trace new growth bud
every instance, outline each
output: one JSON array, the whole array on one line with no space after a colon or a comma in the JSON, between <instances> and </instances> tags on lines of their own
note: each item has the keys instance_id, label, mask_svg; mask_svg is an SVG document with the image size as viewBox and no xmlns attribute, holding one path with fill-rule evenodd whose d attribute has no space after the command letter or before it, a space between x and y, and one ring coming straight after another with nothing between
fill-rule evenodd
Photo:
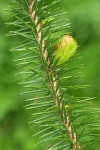
<instances>
[{"instance_id":1,"label":"new growth bud","mask_svg":"<svg viewBox=\"0 0 100 150\"><path fill-rule=\"evenodd\" d=\"M72 36L68 35L65 35L62 37L61 38L56 46L56 48L54 52L54 64L56 61L58 66L59 65L63 63L64 63L70 59L68 58L71 58L76 52L77 47L78 47L76 42Z\"/></svg>"}]
</instances>

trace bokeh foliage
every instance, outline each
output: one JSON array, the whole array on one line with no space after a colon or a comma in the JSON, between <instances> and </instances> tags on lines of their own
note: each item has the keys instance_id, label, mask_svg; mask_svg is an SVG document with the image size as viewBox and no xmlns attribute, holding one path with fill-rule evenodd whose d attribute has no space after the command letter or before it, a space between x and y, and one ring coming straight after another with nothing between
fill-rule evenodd
<instances>
[{"instance_id":1,"label":"bokeh foliage","mask_svg":"<svg viewBox=\"0 0 100 150\"><path fill-rule=\"evenodd\" d=\"M24 99L26 98L18 94L23 91L22 87L17 84L18 79L13 75L16 73L16 66L12 60L13 60L13 56L9 49L16 43L18 39L16 39L10 38L5 36L9 29L10 28L6 27L5 23L11 21L12 17L11 19L12 14L10 12L3 10L8 8L8 4L11 0L2 0L4 1L0 1L0 149L7 150L33 150L32 146L36 139L32 139L32 130L34 129L29 129L28 121L29 121L30 112L26 111L23 107L25 104ZM78 63L84 63L84 67L81 72L87 76L83 79L82 77L78 82L82 82L86 84L90 84L91 86L87 88L82 91L85 96L89 96L98 97L94 100L94 104L98 107L100 107L100 71L100 67L99 63L100 59L100 41L99 43L100 35L100 12L99 14L100 6L100 1L98 0L86 0L82 1L78 0L63 0L62 3L62 7L64 7L68 12L66 16L68 19L69 17L69 22L71 22L71 26L69 30L73 36L74 36L77 41L79 45L78 51L81 53L82 58L80 59ZM42 148L37 148L38 150Z\"/></svg>"}]
</instances>

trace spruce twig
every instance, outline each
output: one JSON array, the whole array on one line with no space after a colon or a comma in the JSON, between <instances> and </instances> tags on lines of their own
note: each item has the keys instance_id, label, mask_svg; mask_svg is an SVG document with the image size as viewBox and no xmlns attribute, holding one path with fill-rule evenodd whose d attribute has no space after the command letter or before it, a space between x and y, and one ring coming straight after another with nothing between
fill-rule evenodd
<instances>
[{"instance_id":1,"label":"spruce twig","mask_svg":"<svg viewBox=\"0 0 100 150\"><path fill-rule=\"evenodd\" d=\"M66 127L68 132L66 132L66 134L71 142L72 143L71 146L73 150L81 150L81 147L79 141L78 143L78 147L77 145L76 136L77 136L75 132L74 131L74 135L72 132L73 124L70 123L70 118L67 114L66 112L66 119L64 119L64 114L60 114L58 107L60 108L60 110L61 112L63 108L62 107L62 106L63 105L61 101L58 105L58 100L60 100L60 91L61 90L57 89L57 81L52 68L52 65L50 65L51 63L49 58L47 58L48 54L47 50L44 50L45 45L45 41L43 40L41 41L41 37L42 33L41 29L42 27L42 23L39 23L37 26L38 21L39 21L38 17L33 9L35 1L36 0L30 0L29 5L29 13L32 20L33 22L34 20L35 25L37 25L36 29L38 34L36 35L35 36L39 45L41 44L39 43L43 43L42 44L41 50L43 54L42 60L43 59L42 61L46 63L47 62L48 64L46 65L51 67L44 70L44 71L47 75L47 76L49 75L53 78L51 79L53 82L53 87L51 81L48 81L48 84L51 90L55 92L52 92L57 94L55 95L53 94L52 96L57 109L57 113L59 114L60 120L65 127ZM38 48L39 50L40 52L40 48ZM48 61L45 60L49 59L48 60ZM66 111L65 109L64 111ZM34 32L34 29L33 30Z\"/></svg>"},{"instance_id":2,"label":"spruce twig","mask_svg":"<svg viewBox=\"0 0 100 150\"><path fill-rule=\"evenodd\" d=\"M26 101L29 103L25 106L27 110L28 109L34 109L30 123L34 123L34 127L38 126L39 131L32 136L38 136L38 140L41 140L36 145L48 141L48 150L67 150L74 149L72 150L91 149L91 148L96 149L96 145L100 139L99 132L100 134L100 128L99 123L98 114L100 110L91 106L91 101L93 98L82 96L76 95L76 89L83 88L86 86L82 85L73 85L72 80L83 76L78 73L73 72L81 69L81 65L73 64L74 60L77 60L78 55L73 56L76 58L69 59L75 51L70 51L69 45L74 50L77 46L76 41L69 35L65 35L66 31L64 31L68 28L69 24L66 24L66 19L58 17L66 12L55 6L61 0L52 0L48 1L40 0L14 0L12 3L12 10L15 17L14 21L7 24L15 27L14 31L10 31L8 35L15 36L17 35L20 40L19 44L15 48L11 49L17 53L14 62L18 62L18 67L20 72L16 73L22 77L21 84L24 84L26 91L22 92L26 95ZM66 40L64 43L61 41L66 39L73 41L68 45ZM66 49L62 49L62 44L66 44L67 44ZM62 51L66 54L62 56ZM60 53L60 59L56 62L59 57ZM69 51L69 55L65 53Z\"/></svg>"}]
</instances>

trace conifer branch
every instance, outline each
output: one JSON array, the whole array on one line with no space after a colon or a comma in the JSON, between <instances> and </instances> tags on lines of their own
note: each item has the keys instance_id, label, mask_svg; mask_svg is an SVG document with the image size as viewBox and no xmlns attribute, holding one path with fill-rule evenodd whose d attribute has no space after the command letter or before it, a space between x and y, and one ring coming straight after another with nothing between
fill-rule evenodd
<instances>
[{"instance_id":1,"label":"conifer branch","mask_svg":"<svg viewBox=\"0 0 100 150\"><path fill-rule=\"evenodd\" d=\"M17 74L21 76L22 80L20 84L24 84L26 92L25 90L22 94L26 94L28 104L25 105L26 109L34 109L30 123L34 122L34 126L38 126L39 131L35 132L33 136L38 136L38 141L35 146L46 141L50 143L47 150L67 150L71 149L75 150L88 149L95 149L100 139L100 123L98 115L100 111L98 108L93 108L91 101L93 98L88 97L84 96L76 95L76 89L83 88L86 86L82 85L76 85L72 80L76 78L83 77L78 73L74 72L80 70L82 65L76 65L76 62L73 66L73 60L77 60L79 56L75 54L77 46L76 40L69 35L65 35L65 31L68 27L69 23L66 24L66 19L58 17L65 14L65 11L55 6L59 4L60 0L52 0L48 1L42 0L14 0L11 5L11 7L15 20L7 24L15 27L13 31L10 31L8 35L13 36L18 36L20 39L20 43L11 50L17 53L14 60L17 64L19 71ZM73 56L74 55L73 59L68 59ZM70 44L66 43L71 40Z\"/></svg>"},{"instance_id":2,"label":"conifer branch","mask_svg":"<svg viewBox=\"0 0 100 150\"><path fill-rule=\"evenodd\" d=\"M33 35L36 37L37 41L40 46L38 47L39 51L42 51L43 55L43 57L41 57L42 61L46 63L47 61L47 66L50 66L47 68L45 68L44 73L45 71L45 75L49 76L49 74L52 78L52 83L49 79L48 82L48 84L51 90L52 91L54 91L51 93L55 93L57 94L52 94L52 97L54 101L54 103L56 106L58 115L60 116L60 120L62 124L66 127L67 131L66 134L68 137L71 143L71 148L74 150L81 150L81 148L80 143L75 139L77 139L75 131L73 135L72 131L73 125L70 120L70 118L67 114L66 110L63 111L63 109L65 109L65 107L60 100L61 97L60 98L61 93L60 95L60 91L61 90L57 89L57 80L53 71L52 67L50 60L47 56L48 56L48 53L46 49L44 49L45 43L45 41L41 39L42 31L41 32L42 24L43 23L38 23L39 20L37 15L36 14L35 10L33 9L35 1L36 0L30 0L29 3L29 13L31 18L34 22L37 27L36 26L37 34L38 35ZM64 112L66 112L66 118L64 118ZM62 115L59 111L63 112ZM33 31L34 33L34 29L33 27ZM40 45L42 42L42 46ZM64 108L62 108L63 105ZM41 50L40 48L41 46ZM60 101L60 104L59 102ZM59 110L60 108L60 111Z\"/></svg>"}]
</instances>

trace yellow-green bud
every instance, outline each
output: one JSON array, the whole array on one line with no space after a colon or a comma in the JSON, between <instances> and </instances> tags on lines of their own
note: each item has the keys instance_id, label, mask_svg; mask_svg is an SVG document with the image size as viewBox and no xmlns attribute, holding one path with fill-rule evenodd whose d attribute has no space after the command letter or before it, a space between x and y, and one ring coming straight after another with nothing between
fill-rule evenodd
<instances>
[{"instance_id":1,"label":"yellow-green bud","mask_svg":"<svg viewBox=\"0 0 100 150\"><path fill-rule=\"evenodd\" d=\"M61 38L56 46L54 53L54 64L56 61L58 66L59 65L63 63L64 63L70 59L68 58L71 58L76 52L77 47L78 47L76 42L72 36L68 35L65 35L62 37Z\"/></svg>"}]
</instances>

